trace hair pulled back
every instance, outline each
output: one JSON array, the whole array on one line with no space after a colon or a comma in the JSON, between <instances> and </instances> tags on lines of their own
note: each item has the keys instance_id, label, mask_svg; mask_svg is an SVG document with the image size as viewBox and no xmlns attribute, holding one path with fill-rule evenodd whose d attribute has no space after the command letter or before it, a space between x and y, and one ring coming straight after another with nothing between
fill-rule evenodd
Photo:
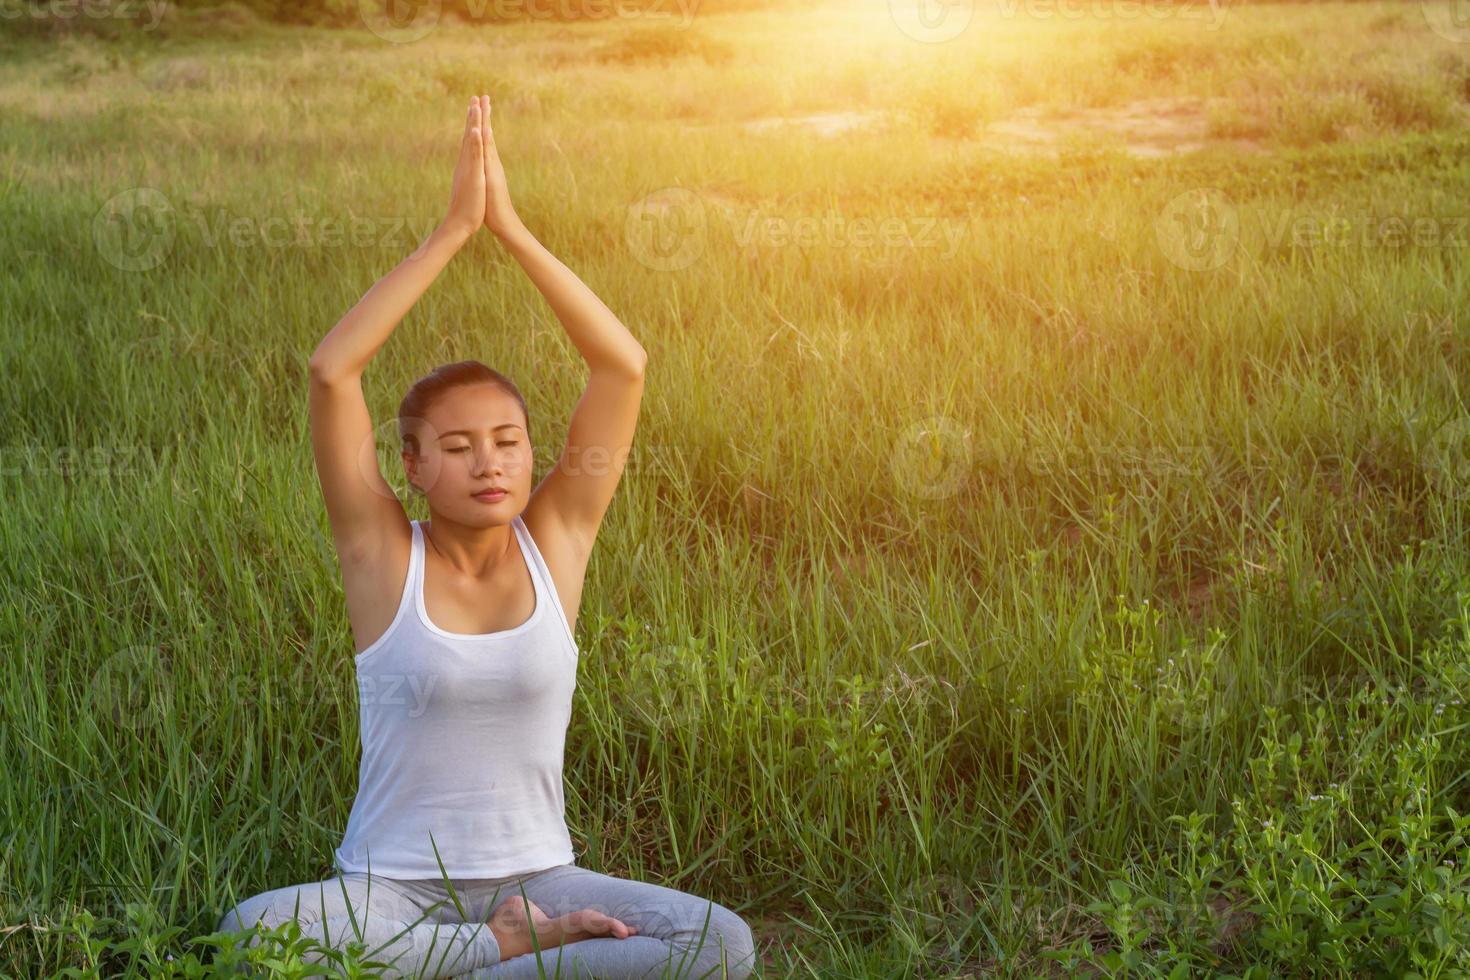
<instances>
[{"instance_id":1,"label":"hair pulled back","mask_svg":"<svg viewBox=\"0 0 1470 980\"><path fill-rule=\"evenodd\" d=\"M494 385L513 397L521 407L528 435L530 423L528 408L520 391L508 377L477 360L464 360L439 366L413 383L401 401L398 412L398 427L404 450L416 456L421 452L418 429L429 408L448 391L461 387L479 384Z\"/></svg>"}]
</instances>

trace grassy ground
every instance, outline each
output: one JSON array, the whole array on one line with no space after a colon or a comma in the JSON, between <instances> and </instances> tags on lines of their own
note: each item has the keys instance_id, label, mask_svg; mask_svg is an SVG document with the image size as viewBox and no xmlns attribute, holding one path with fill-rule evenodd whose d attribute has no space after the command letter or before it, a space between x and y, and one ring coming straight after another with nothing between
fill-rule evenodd
<instances>
[{"instance_id":1,"label":"grassy ground","mask_svg":"<svg viewBox=\"0 0 1470 980\"><path fill-rule=\"evenodd\" d=\"M923 977L1039 973L1453 976L1468 968L1466 726L1470 721L1470 551L1466 547L1470 50L1443 6L1381 3L1155 8L1092 4L1082 18L1019 3L979 12L957 34L882 5L492 28L443 23L418 40L202 20L111 33L11 31L0 44L0 357L4 357L0 791L0 972L182 971L224 909L249 893L325 876L355 789L357 731L350 634L307 439L304 361L324 331L442 214L465 95L489 91L512 192L528 225L618 312L652 355L636 450L591 562L577 631L582 658L567 757L568 820L582 865L714 896L757 923L768 975ZM400 392L435 363L475 356L517 378L528 397L541 466L554 460L585 374L541 298L487 236L459 256L378 357L365 381L391 483L404 487L389 438ZM1199 125L1198 152L1144 156L1087 120L1164 97ZM1048 153L1009 149L993 135L1023 111L1052 127ZM861 124L832 134L770 121L837 112Z\"/></svg>"}]
</instances>

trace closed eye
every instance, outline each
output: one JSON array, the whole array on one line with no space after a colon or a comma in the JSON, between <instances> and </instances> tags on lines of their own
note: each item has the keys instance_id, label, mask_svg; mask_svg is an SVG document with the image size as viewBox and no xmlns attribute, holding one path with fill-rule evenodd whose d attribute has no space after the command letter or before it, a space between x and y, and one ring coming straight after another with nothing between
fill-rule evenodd
<instances>
[{"instance_id":1,"label":"closed eye","mask_svg":"<svg viewBox=\"0 0 1470 980\"><path fill-rule=\"evenodd\" d=\"M469 451L469 447L458 447L447 450L447 452L454 453L461 453ZM520 443L513 441L501 442L496 445L503 446L515 446Z\"/></svg>"}]
</instances>

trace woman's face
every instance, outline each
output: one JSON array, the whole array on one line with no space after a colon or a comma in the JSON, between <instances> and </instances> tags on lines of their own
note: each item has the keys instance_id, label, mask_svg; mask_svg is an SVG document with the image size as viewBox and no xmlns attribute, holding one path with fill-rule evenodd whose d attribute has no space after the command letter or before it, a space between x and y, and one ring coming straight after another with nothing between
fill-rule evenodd
<instances>
[{"instance_id":1,"label":"woman's face","mask_svg":"<svg viewBox=\"0 0 1470 980\"><path fill-rule=\"evenodd\" d=\"M528 504L531 488L533 456L519 401L495 385L479 384L456 387L438 397L419 423L421 457L403 456L408 479L425 493L433 513L459 524L478 527L506 524ZM499 499L475 496L494 487L507 491Z\"/></svg>"}]
</instances>

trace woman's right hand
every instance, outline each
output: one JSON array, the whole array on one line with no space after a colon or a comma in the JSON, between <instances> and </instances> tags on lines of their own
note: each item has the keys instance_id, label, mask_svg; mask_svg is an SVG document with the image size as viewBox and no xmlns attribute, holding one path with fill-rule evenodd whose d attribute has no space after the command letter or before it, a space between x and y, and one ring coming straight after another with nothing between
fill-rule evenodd
<instances>
[{"instance_id":1,"label":"woman's right hand","mask_svg":"<svg viewBox=\"0 0 1470 980\"><path fill-rule=\"evenodd\" d=\"M473 98L468 109L459 159L454 172L450 202L445 224L468 238L484 224L486 208L486 185L482 134L481 103L479 98Z\"/></svg>"}]
</instances>

